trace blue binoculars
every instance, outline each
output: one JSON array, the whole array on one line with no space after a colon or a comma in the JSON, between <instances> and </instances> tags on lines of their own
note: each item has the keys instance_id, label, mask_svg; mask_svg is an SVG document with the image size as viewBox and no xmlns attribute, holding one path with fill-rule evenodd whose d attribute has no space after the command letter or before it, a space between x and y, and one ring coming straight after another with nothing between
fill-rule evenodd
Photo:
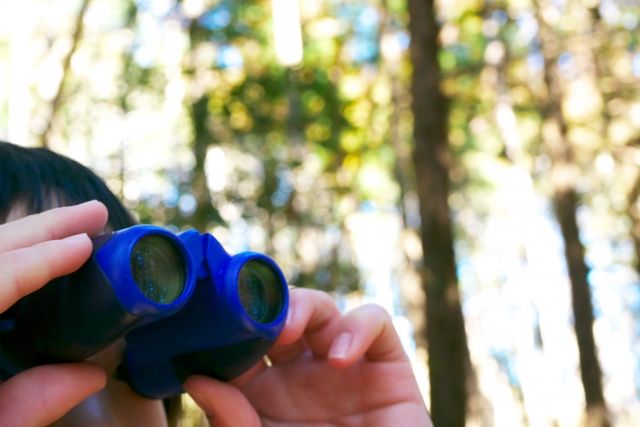
<instances>
[{"instance_id":1,"label":"blue binoculars","mask_svg":"<svg viewBox=\"0 0 640 427\"><path fill-rule=\"evenodd\" d=\"M182 384L189 375L200 374L227 381L246 371L265 355L283 328L288 308L288 288L281 270L271 258L257 252L245 252L231 256L212 235L190 230L177 235L163 228L149 225L139 225L93 238L93 255L78 271L53 281L18 302L0 315L0 380L37 365L87 359L123 337L126 343L122 362L117 371L118 377L128 382L137 393L150 398L164 398L182 393Z\"/></svg>"}]
</instances>

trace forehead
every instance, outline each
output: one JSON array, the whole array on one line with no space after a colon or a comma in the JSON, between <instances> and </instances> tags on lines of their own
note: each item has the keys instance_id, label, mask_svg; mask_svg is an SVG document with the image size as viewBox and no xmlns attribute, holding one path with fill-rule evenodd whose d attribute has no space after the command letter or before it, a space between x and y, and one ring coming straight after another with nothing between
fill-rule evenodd
<instances>
[{"instance_id":1,"label":"forehead","mask_svg":"<svg viewBox=\"0 0 640 427\"><path fill-rule=\"evenodd\" d=\"M19 201L12 204L11 208L9 210L6 218L6 222L10 222L24 217L28 215L27 205L23 201ZM1 218L0 221L1 223Z\"/></svg>"},{"instance_id":2,"label":"forehead","mask_svg":"<svg viewBox=\"0 0 640 427\"><path fill-rule=\"evenodd\" d=\"M64 195L54 191L49 190L43 192L40 197L34 199L29 197L27 194L20 195L11 203L4 222L11 222L29 215L52 209L58 207L67 205L64 201ZM0 223L2 223L2 218L0 218Z\"/></svg>"},{"instance_id":3,"label":"forehead","mask_svg":"<svg viewBox=\"0 0 640 427\"><path fill-rule=\"evenodd\" d=\"M8 223L25 217L34 213L30 213L26 203L23 201L14 202L9 210L6 218L5 223ZM108 221L101 233L106 233L114 231L112 226ZM52 203L45 208L45 210L54 209L54 208L64 206L63 204L57 203ZM0 217L0 224L2 224L2 220Z\"/></svg>"}]
</instances>

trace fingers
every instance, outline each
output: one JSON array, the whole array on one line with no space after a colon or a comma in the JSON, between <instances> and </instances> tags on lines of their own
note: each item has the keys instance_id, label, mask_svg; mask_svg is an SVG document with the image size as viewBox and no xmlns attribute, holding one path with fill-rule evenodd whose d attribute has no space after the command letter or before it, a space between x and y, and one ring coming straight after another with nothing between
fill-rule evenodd
<instances>
[{"instance_id":1,"label":"fingers","mask_svg":"<svg viewBox=\"0 0 640 427\"><path fill-rule=\"evenodd\" d=\"M349 366L364 356L370 361L388 361L401 360L406 357L399 338L388 313L381 306L370 304L359 307L342 317L331 297L324 292L298 288L291 291L289 314L284 328L276 344L268 354L274 364L288 363L296 359L308 350L318 357L327 357L334 366Z\"/></svg>"},{"instance_id":2,"label":"fingers","mask_svg":"<svg viewBox=\"0 0 640 427\"><path fill-rule=\"evenodd\" d=\"M99 233L106 224L108 215L106 207L98 201L91 201L79 205L54 209L38 214L29 216L0 226L0 253L27 247L50 240L55 240L78 234L85 233L92 235Z\"/></svg>"},{"instance_id":3,"label":"fingers","mask_svg":"<svg viewBox=\"0 0 640 427\"><path fill-rule=\"evenodd\" d=\"M290 291L290 301L288 317L284 328L277 342L269 353L269 357L273 363L285 363L296 358L308 348L318 357L325 357L329 351L341 315L333 300L327 293L315 290L297 288Z\"/></svg>"},{"instance_id":4,"label":"fingers","mask_svg":"<svg viewBox=\"0 0 640 427\"><path fill-rule=\"evenodd\" d=\"M204 410L207 415L211 425L217 427L233 427L237 426L250 427L261 427L260 418L253 407L241 391L232 385L209 378L197 375L189 378L184 384L185 389L199 406Z\"/></svg>"},{"instance_id":5,"label":"fingers","mask_svg":"<svg viewBox=\"0 0 640 427\"><path fill-rule=\"evenodd\" d=\"M55 209L36 215L29 216L0 226L0 313L24 296L36 290L54 278L73 272L85 262L91 253L92 245L86 233L97 234L107 222L107 210L101 203L94 201L75 206ZM40 426L52 423L88 396L104 387L107 375L99 368L86 363L61 365L36 367L13 377L0 385L0 426Z\"/></svg>"},{"instance_id":6,"label":"fingers","mask_svg":"<svg viewBox=\"0 0 640 427\"><path fill-rule=\"evenodd\" d=\"M329 362L335 366L350 366L364 356L371 361L386 362L403 360L406 356L402 348L400 340L389 315L383 308L377 305L369 304L354 310L342 318L328 355Z\"/></svg>"},{"instance_id":7,"label":"fingers","mask_svg":"<svg viewBox=\"0 0 640 427\"><path fill-rule=\"evenodd\" d=\"M54 278L73 272L77 269L87 260L91 253L92 247L91 241L85 233L60 240L49 241L29 247L0 254L0 313L5 310L22 297L36 290Z\"/></svg>"},{"instance_id":8,"label":"fingers","mask_svg":"<svg viewBox=\"0 0 640 427\"><path fill-rule=\"evenodd\" d=\"M0 386L0 427L10 427L17 426L32 427L47 425L55 421L87 397L104 387L106 383L106 375L100 368L86 363L42 366L31 369L13 377Z\"/></svg>"}]
</instances>

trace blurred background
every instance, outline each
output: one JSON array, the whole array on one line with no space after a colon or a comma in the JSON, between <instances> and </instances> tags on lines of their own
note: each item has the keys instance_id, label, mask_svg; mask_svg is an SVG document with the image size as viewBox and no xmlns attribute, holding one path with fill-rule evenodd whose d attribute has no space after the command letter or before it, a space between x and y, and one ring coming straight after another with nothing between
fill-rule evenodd
<instances>
[{"instance_id":1,"label":"blurred background","mask_svg":"<svg viewBox=\"0 0 640 427\"><path fill-rule=\"evenodd\" d=\"M101 175L142 222L211 231L232 251L250 249L267 252L283 267L291 284L333 292L342 310L375 301L392 313L437 426L523 426L640 425L640 4L639 0L447 0L434 5L431 0L0 0L0 138L22 145L48 147L88 165ZM181 425L197 425L198 414Z\"/></svg>"}]
</instances>

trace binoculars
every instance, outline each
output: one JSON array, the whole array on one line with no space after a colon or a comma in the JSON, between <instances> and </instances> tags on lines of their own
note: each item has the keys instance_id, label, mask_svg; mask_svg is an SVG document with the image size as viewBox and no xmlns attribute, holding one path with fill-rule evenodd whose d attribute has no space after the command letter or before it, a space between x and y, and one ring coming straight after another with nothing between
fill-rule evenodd
<instances>
[{"instance_id":1,"label":"binoculars","mask_svg":"<svg viewBox=\"0 0 640 427\"><path fill-rule=\"evenodd\" d=\"M117 376L128 382L135 391L144 396L158 399L180 394L184 380L190 375L201 374L227 381L241 374L260 360L276 340L284 325L288 308L288 288L281 270L268 256L254 252L244 252L231 256L212 235L190 230L177 235L163 228L149 225L138 225L93 238L93 254L77 272L52 281L39 290L21 299L0 316L0 380L37 365L87 359L123 337L126 343L122 362L117 370Z\"/></svg>"}]
</instances>

